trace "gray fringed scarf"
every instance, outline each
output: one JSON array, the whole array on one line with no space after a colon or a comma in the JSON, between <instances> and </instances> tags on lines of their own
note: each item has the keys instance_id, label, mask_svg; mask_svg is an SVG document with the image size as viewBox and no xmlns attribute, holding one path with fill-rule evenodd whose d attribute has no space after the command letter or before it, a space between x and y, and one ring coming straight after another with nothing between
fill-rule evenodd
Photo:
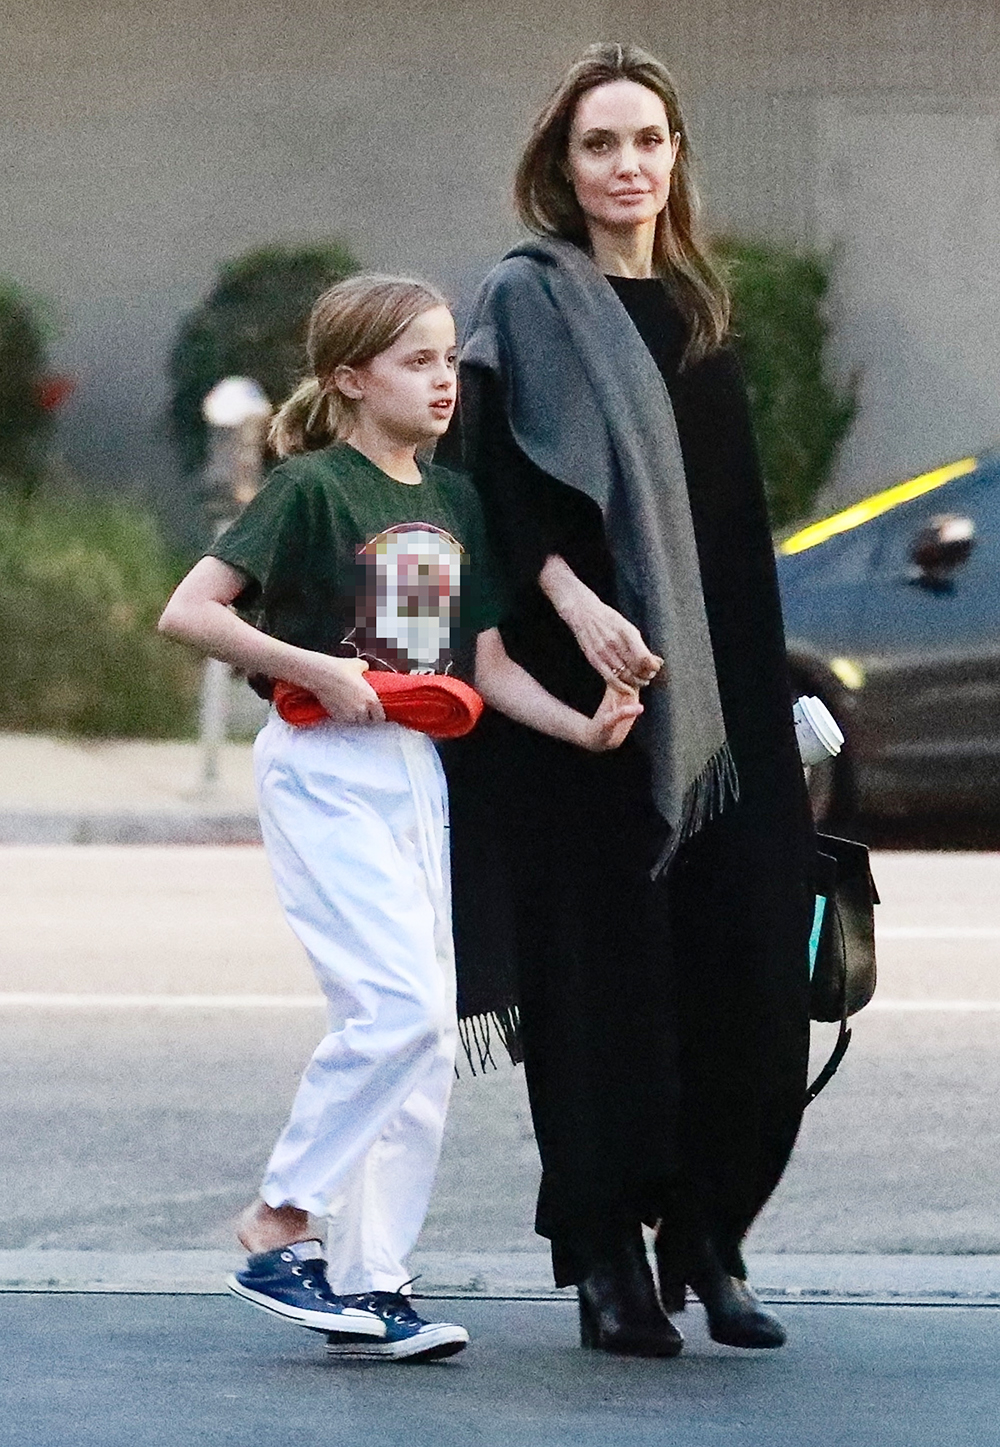
<instances>
[{"instance_id":1,"label":"gray fringed scarf","mask_svg":"<svg viewBox=\"0 0 1000 1447\"><path fill-rule=\"evenodd\" d=\"M609 282L577 245L546 237L518 245L489 275L480 293L463 348L463 416L475 432L475 368L484 368L504 379L509 420L517 446L544 472L586 494L601 508L616 575L618 609L640 630L649 647L664 658L663 678L642 691L645 712L637 732L651 758L654 803L671 830L654 874L664 867L680 843L738 795L738 783L724 728L683 464L671 402L662 375Z\"/></svg>"}]
</instances>

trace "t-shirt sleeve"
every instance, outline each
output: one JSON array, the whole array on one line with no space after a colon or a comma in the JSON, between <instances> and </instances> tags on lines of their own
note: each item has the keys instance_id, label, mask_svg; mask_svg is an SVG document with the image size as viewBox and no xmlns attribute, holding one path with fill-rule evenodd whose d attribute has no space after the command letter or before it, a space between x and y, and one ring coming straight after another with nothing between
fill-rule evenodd
<instances>
[{"instance_id":1,"label":"t-shirt sleeve","mask_svg":"<svg viewBox=\"0 0 1000 1447\"><path fill-rule=\"evenodd\" d=\"M244 588L234 601L237 611L245 616L261 612L269 596L281 591L284 579L295 574L305 561L311 530L308 498L293 470L280 466L274 470L262 489L237 518L215 541L208 553L238 570L247 579Z\"/></svg>"}]
</instances>

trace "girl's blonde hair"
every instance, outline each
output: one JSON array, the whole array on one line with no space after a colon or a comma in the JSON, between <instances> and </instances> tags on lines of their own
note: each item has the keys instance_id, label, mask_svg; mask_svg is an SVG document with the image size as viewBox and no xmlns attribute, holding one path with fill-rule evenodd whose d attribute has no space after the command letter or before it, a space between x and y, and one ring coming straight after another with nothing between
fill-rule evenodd
<instances>
[{"instance_id":1,"label":"girl's blonde hair","mask_svg":"<svg viewBox=\"0 0 1000 1447\"><path fill-rule=\"evenodd\" d=\"M269 444L279 457L323 447L350 431L356 404L337 388L333 377L338 366L362 366L390 347L412 321L426 311L448 303L434 288L419 280L381 275L356 275L323 292L314 305L308 325L306 348L310 373L275 414L269 432Z\"/></svg>"},{"instance_id":2,"label":"girl's blonde hair","mask_svg":"<svg viewBox=\"0 0 1000 1447\"><path fill-rule=\"evenodd\" d=\"M712 262L700 232L700 204L691 170L690 144L675 85L665 66L637 46L600 43L591 45L565 75L534 124L533 131L519 163L515 185L515 200L520 219L533 232L561 237L586 248L589 242L585 218L571 183L566 162L572 121L580 100L591 88L627 79L648 88L663 101L671 133L680 136L680 147L672 175L668 205L657 219L653 258L654 271L668 284L687 321L689 333L687 356L695 359L717 348L726 336L730 319L730 303L726 283Z\"/></svg>"}]
</instances>

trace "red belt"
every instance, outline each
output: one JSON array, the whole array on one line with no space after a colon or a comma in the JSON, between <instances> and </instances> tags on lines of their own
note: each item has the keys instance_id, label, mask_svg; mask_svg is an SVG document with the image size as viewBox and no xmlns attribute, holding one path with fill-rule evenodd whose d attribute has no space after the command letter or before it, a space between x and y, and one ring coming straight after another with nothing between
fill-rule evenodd
<instances>
[{"instance_id":1,"label":"red belt","mask_svg":"<svg viewBox=\"0 0 1000 1447\"><path fill-rule=\"evenodd\" d=\"M484 700L473 687L449 675L406 674L369 670L363 677L379 697L387 719L439 739L462 737L473 729L484 709ZM307 689L278 680L274 685L273 700L280 717L290 724L306 727L326 721L328 716L317 698Z\"/></svg>"}]
</instances>

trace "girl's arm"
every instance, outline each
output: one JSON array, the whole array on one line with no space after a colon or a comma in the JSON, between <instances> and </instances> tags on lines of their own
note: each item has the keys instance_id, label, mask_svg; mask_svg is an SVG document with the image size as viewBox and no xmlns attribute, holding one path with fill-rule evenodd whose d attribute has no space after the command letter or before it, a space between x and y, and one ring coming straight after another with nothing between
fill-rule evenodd
<instances>
[{"instance_id":1,"label":"girl's arm","mask_svg":"<svg viewBox=\"0 0 1000 1447\"><path fill-rule=\"evenodd\" d=\"M475 686L489 704L504 714L541 732L594 752L610 750L620 746L643 710L636 690L609 686L595 715L591 719L558 700L508 656L498 629L494 628L481 633L476 640Z\"/></svg>"},{"instance_id":2,"label":"girl's arm","mask_svg":"<svg viewBox=\"0 0 1000 1447\"><path fill-rule=\"evenodd\" d=\"M647 647L638 629L616 610L604 602L578 577L561 556L552 554L547 557L538 578L539 584L556 611L571 630L589 663L611 687L621 687L626 691L647 685L660 671L664 662Z\"/></svg>"},{"instance_id":3,"label":"girl's arm","mask_svg":"<svg viewBox=\"0 0 1000 1447\"><path fill-rule=\"evenodd\" d=\"M205 557L185 576L169 600L158 623L162 633L252 674L260 674L301 686L315 695L331 718L343 724L384 721L384 712L377 696L362 677L369 665L360 659L339 659L276 640L239 618L229 606L246 585L243 575L217 558Z\"/></svg>"}]
</instances>

